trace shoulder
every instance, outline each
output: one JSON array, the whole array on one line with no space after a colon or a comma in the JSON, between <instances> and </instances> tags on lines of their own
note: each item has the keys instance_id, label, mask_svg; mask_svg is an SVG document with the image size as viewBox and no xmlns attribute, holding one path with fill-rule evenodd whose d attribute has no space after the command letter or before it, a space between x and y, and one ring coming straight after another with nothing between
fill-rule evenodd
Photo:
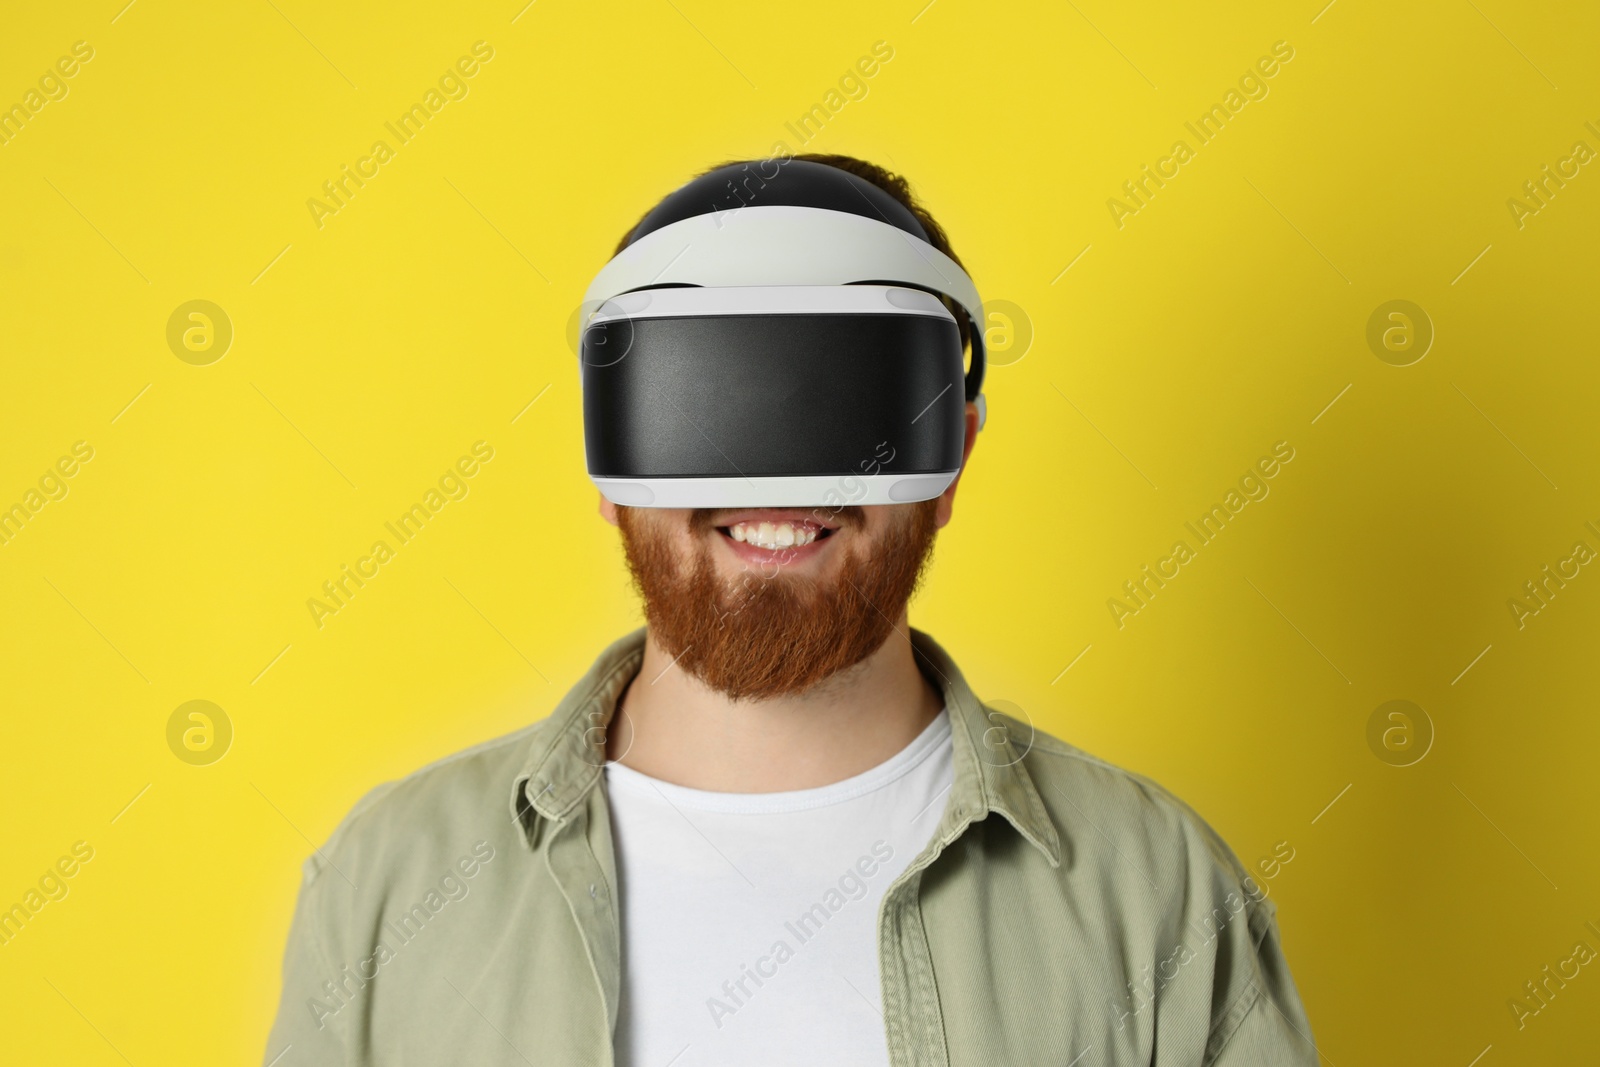
<instances>
[{"instance_id":1,"label":"shoulder","mask_svg":"<svg viewBox=\"0 0 1600 1067\"><path fill-rule=\"evenodd\" d=\"M1285 1052L1271 1062L1312 1063L1299 1051L1298 1034L1310 1032L1278 940L1275 905L1221 835L1192 806L1154 779L1111 763L1046 732L1034 730L1008 716L1007 727L1028 774L1061 839L1061 879L1094 897L1092 905L1130 942L1123 946L1151 964L1145 978L1159 993L1181 973L1205 972L1207 983L1185 982L1181 989L1207 989L1206 1006L1192 1005L1193 1014L1206 1017L1207 1062L1230 1040L1263 995L1278 1007L1263 1024L1272 1031L1256 1045Z\"/></svg>"},{"instance_id":2,"label":"shoulder","mask_svg":"<svg viewBox=\"0 0 1600 1067\"><path fill-rule=\"evenodd\" d=\"M382 966L399 953L438 966L460 942L481 943L489 936L474 924L491 923L508 909L454 904L463 899L515 900L519 888L527 884L528 850L520 844L521 827L513 821L513 782L551 720L547 717L525 728L440 759L398 779L377 785L352 807L325 842L308 857L284 957L282 998L272 1044L277 1048L292 1043L307 1062L344 1062L346 1043L360 1041L360 1028L327 1026L328 1018L349 1019L346 1009L359 1001L361 1017L369 1019L375 1000L359 996ZM403 999L418 990L417 978L429 968L420 964L395 970L412 977L385 981ZM446 909L451 936L420 934Z\"/></svg>"},{"instance_id":3,"label":"shoulder","mask_svg":"<svg viewBox=\"0 0 1600 1067\"><path fill-rule=\"evenodd\" d=\"M1190 863L1206 864L1225 880L1250 889L1255 884L1233 850L1209 822L1177 794L1153 778L1112 763L1034 726L1006 716L1013 745L1023 752L1023 764L1059 833L1083 843L1084 833L1096 835L1101 846L1143 852L1182 851Z\"/></svg>"},{"instance_id":4,"label":"shoulder","mask_svg":"<svg viewBox=\"0 0 1600 1067\"><path fill-rule=\"evenodd\" d=\"M548 716L518 730L436 760L403 777L380 784L369 790L346 814L324 844L308 857L303 868L306 883L341 881L363 886L363 879L378 885L398 877L400 868L431 870L481 841L502 843L514 828L511 798L513 784L533 745L551 725Z\"/></svg>"}]
</instances>

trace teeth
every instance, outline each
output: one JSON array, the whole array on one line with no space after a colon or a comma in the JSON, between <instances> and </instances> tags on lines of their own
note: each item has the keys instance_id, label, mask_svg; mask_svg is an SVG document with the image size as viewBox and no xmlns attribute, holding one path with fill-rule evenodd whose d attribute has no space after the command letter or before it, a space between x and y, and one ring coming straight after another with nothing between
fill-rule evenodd
<instances>
[{"instance_id":1,"label":"teeth","mask_svg":"<svg viewBox=\"0 0 1600 1067\"><path fill-rule=\"evenodd\" d=\"M753 523L742 522L729 527L729 532L733 539L770 550L791 547L800 547L810 543L816 539L820 531L813 527L803 526L797 529L793 524L787 522L775 524L769 522Z\"/></svg>"}]
</instances>

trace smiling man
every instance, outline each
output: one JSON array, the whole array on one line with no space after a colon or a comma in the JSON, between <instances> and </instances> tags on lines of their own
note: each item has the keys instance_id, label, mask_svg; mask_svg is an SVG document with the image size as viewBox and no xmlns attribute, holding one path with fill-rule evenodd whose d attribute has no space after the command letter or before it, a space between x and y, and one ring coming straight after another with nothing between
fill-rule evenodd
<instances>
[{"instance_id":1,"label":"smiling man","mask_svg":"<svg viewBox=\"0 0 1600 1067\"><path fill-rule=\"evenodd\" d=\"M1220 837L1172 793L983 704L944 649L907 616L984 420L979 402L942 390L926 407L914 376L969 345L981 370L972 324L909 288L801 294L776 312L848 306L848 329L869 337L868 372L883 375L878 401L897 403L954 451L906 449L943 460L920 468L887 440L869 479L890 501L796 506L669 506L673 493L700 500L759 491L771 472L757 469L803 451L777 414L731 435L704 421L767 383L755 378L689 412L696 396L725 388L738 363L808 329L797 318L740 320L765 342L731 346L724 372L688 384L669 375L674 352L705 355L705 333L647 335L644 317L624 318L629 343L612 362L647 381L646 403L615 405L636 422L662 415L661 432L589 451L603 518L618 527L647 624L612 643L546 719L374 790L308 861L284 966L283 1000L265 1059L297 1064L941 1064L1105 1064L1168 1067L1312 1067L1319 1059L1278 939L1273 906ZM898 177L849 156L789 156L751 187L748 162L713 168L663 201L623 238L620 255L663 227L758 203L847 214L949 273L961 271L944 233ZM683 425L722 445L729 488L718 487L715 455L691 479L670 477L674 453L699 446ZM630 305L701 331L707 316L673 311L671 281L658 281ZM896 364L883 310L910 317L911 362ZM610 410L586 377L586 425ZM786 471L795 495L816 493L804 472ZM822 478L865 486L848 468ZM878 260L854 273L882 279ZM815 343L819 361L844 349ZM797 216L826 230L827 216ZM848 435L858 419L829 424Z\"/></svg>"}]
</instances>

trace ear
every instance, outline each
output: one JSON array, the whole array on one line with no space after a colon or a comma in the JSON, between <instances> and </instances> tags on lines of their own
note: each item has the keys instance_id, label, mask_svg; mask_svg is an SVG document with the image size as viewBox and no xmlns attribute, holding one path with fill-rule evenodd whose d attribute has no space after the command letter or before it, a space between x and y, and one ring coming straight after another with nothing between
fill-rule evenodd
<instances>
[{"instance_id":1,"label":"ear","mask_svg":"<svg viewBox=\"0 0 1600 1067\"><path fill-rule=\"evenodd\" d=\"M617 506L601 493L599 497L599 514L609 523L614 526L618 526L618 519Z\"/></svg>"},{"instance_id":2,"label":"ear","mask_svg":"<svg viewBox=\"0 0 1600 1067\"><path fill-rule=\"evenodd\" d=\"M968 401L965 411L965 435L962 464L955 478L938 499L936 514L936 528L942 528L950 521L953 509L953 501L961 476L965 469L978 434L978 416L976 404Z\"/></svg>"}]
</instances>

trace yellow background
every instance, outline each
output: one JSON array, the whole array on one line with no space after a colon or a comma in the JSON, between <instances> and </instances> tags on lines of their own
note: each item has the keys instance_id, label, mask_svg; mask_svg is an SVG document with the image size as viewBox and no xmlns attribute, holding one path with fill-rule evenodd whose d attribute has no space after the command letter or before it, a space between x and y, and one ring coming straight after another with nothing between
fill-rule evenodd
<instances>
[{"instance_id":1,"label":"yellow background","mask_svg":"<svg viewBox=\"0 0 1600 1067\"><path fill-rule=\"evenodd\" d=\"M1025 309L1033 346L989 374L990 414L912 621L950 649L981 696L1015 702L1041 727L1160 781L1193 804L1252 866L1285 841L1295 857L1268 881L1286 952L1328 1063L1485 1065L1592 1062L1600 1030L1600 973L1589 965L1520 1030L1506 1003L1600 924L1594 695L1600 577L1588 566L1519 631L1506 602L1600 523L1594 343L1600 165L1590 163L1520 229L1506 202L1600 123L1599 16L1576 5L1473 2L1191 5L857 2L774 9L706 0L367 5L110 1L12 9L0 40L0 104L19 100L80 39L95 55L1 152L0 504L10 505L80 439L95 455L0 553L5 757L0 903L16 901L79 839L96 855L0 954L0 1058L14 1063L256 1063L265 1045L301 860L370 786L543 716L606 643L641 620L584 468L575 361L563 332L587 282L641 211L709 163L788 151L846 151L903 171L947 230L985 297ZM1105 604L1280 439L1297 450L1270 488L1120 630ZM305 604L478 439L495 455L424 532L318 630ZM305 205L480 39L495 57L320 230ZM1295 56L1144 208L1117 228L1105 202L1159 158L1280 39ZM1420 304L1437 330L1425 359L1395 368L1367 348L1367 317L1392 298ZM191 767L166 747L167 717L194 698L222 706L236 734L221 762ZM1392 698L1419 704L1437 734L1425 759L1395 768L1367 747L1367 718ZM225 308L236 336L220 362L194 367L167 348L168 316L194 298ZM881 39L894 55L807 145L789 128Z\"/></svg>"}]
</instances>

